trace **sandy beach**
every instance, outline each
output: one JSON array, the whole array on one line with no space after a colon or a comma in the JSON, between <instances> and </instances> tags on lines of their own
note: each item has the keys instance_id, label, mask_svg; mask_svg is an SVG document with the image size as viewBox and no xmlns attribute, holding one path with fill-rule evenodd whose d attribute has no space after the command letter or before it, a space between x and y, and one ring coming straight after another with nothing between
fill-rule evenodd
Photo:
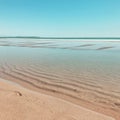
<instances>
[{"instance_id":1,"label":"sandy beach","mask_svg":"<svg viewBox=\"0 0 120 120\"><path fill-rule=\"evenodd\" d=\"M44 0L0 0L0 120L120 120L120 0Z\"/></svg>"},{"instance_id":2,"label":"sandy beach","mask_svg":"<svg viewBox=\"0 0 120 120\"><path fill-rule=\"evenodd\" d=\"M120 58L119 51L120 45L117 41L116 43L108 41L109 42L80 42L82 41L74 42L70 42L52 41L21 39L14 39L14 41L11 39L3 39L0 43L0 55L1 53L0 62L0 78L5 80L12 81L12 84L1 82L1 95L4 97L0 97L1 101L1 109L6 111L9 106L9 112L5 114L1 112L1 116L5 117L10 115L16 119L19 115L25 119L27 118L29 119L52 120L92 120L98 120L102 117L95 117L99 115L103 117L102 120L111 119L119 120L120 118L120 72L119 74L120 68ZM17 85L17 88L15 82L25 88L22 88ZM6 110L4 107L4 103L6 99ZM47 101L43 104L39 101ZM16 114L14 112L22 110ZM33 114L36 117L38 118L33 118ZM32 109L26 109L30 107ZM17 108L14 106L18 106ZM13 111L13 115L11 112ZM46 114L48 114L46 118ZM92 118L90 119L90 115ZM33 109L33 111L30 110Z\"/></svg>"},{"instance_id":3,"label":"sandy beach","mask_svg":"<svg viewBox=\"0 0 120 120\"><path fill-rule=\"evenodd\" d=\"M16 84L0 79L0 119L3 120L45 120L116 120L112 118L104 115L84 108L71 103L60 99L39 93L28 90Z\"/></svg>"}]
</instances>

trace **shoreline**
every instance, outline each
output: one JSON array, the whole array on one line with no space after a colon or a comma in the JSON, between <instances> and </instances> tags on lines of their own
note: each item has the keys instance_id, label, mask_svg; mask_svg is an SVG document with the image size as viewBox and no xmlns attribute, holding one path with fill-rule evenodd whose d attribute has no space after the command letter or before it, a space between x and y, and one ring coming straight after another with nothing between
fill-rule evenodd
<instances>
[{"instance_id":1,"label":"shoreline","mask_svg":"<svg viewBox=\"0 0 120 120\"><path fill-rule=\"evenodd\" d=\"M102 115L103 116L107 116L109 118L109 117L112 119L107 119L108 120L114 120L116 119L110 117L110 116L112 114L107 114L100 112L102 111L97 109L99 108L95 107L95 105L91 105L91 104L84 101L79 101L79 102L75 100L70 98L71 97L67 97L63 95L62 96L58 95L50 94L52 93L47 91L41 90L35 89L35 88L31 86L24 83L22 83L15 81L8 80L2 79L2 82L4 82L11 85L11 86L16 87L17 85L17 88L24 89L22 90L28 91L32 94L38 94L36 95L41 94L42 94L46 96L51 97L54 99L56 99L72 105L75 106L82 108L90 112L91 115L91 112ZM0 80L0 85L1 83L1 78ZM103 120L105 119L101 119L99 120ZM59 119L61 120L65 119L63 118L64 119ZM95 109L90 109L93 108ZM108 112L110 112L109 110ZM72 120L71 118L70 120ZM86 118L85 120L87 120ZM95 120L97 120L96 118Z\"/></svg>"}]
</instances>

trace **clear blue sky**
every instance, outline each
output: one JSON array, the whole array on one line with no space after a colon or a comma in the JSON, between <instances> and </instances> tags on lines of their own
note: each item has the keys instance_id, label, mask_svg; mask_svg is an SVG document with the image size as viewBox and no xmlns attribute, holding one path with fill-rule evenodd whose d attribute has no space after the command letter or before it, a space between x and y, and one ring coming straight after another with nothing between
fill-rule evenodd
<instances>
[{"instance_id":1,"label":"clear blue sky","mask_svg":"<svg viewBox=\"0 0 120 120\"><path fill-rule=\"evenodd\" d=\"M48 36L69 36L77 37L98 36L102 37L103 36L116 37L120 36L120 0L0 0L0 36L7 35L27 35Z\"/></svg>"}]
</instances>

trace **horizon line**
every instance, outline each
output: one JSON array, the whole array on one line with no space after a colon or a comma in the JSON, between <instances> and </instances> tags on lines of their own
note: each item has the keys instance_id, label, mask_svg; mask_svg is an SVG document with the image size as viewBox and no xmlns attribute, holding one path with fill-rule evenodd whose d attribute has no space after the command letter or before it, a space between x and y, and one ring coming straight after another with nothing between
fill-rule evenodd
<instances>
[{"instance_id":1,"label":"horizon line","mask_svg":"<svg viewBox=\"0 0 120 120\"><path fill-rule=\"evenodd\" d=\"M31 39L29 38L34 39L32 38L37 39L120 39L120 37L47 37L33 36L0 36L0 38L27 38Z\"/></svg>"}]
</instances>

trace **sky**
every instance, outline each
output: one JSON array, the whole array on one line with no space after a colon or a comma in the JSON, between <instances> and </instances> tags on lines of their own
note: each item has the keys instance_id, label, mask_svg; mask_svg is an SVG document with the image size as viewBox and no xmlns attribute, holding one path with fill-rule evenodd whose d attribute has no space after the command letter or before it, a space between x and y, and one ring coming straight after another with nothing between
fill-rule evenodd
<instances>
[{"instance_id":1,"label":"sky","mask_svg":"<svg viewBox=\"0 0 120 120\"><path fill-rule=\"evenodd\" d=\"M53 36L58 37L120 37L120 0L0 0L0 36L18 36L16 35L25 36L36 36L49 37Z\"/></svg>"}]
</instances>

